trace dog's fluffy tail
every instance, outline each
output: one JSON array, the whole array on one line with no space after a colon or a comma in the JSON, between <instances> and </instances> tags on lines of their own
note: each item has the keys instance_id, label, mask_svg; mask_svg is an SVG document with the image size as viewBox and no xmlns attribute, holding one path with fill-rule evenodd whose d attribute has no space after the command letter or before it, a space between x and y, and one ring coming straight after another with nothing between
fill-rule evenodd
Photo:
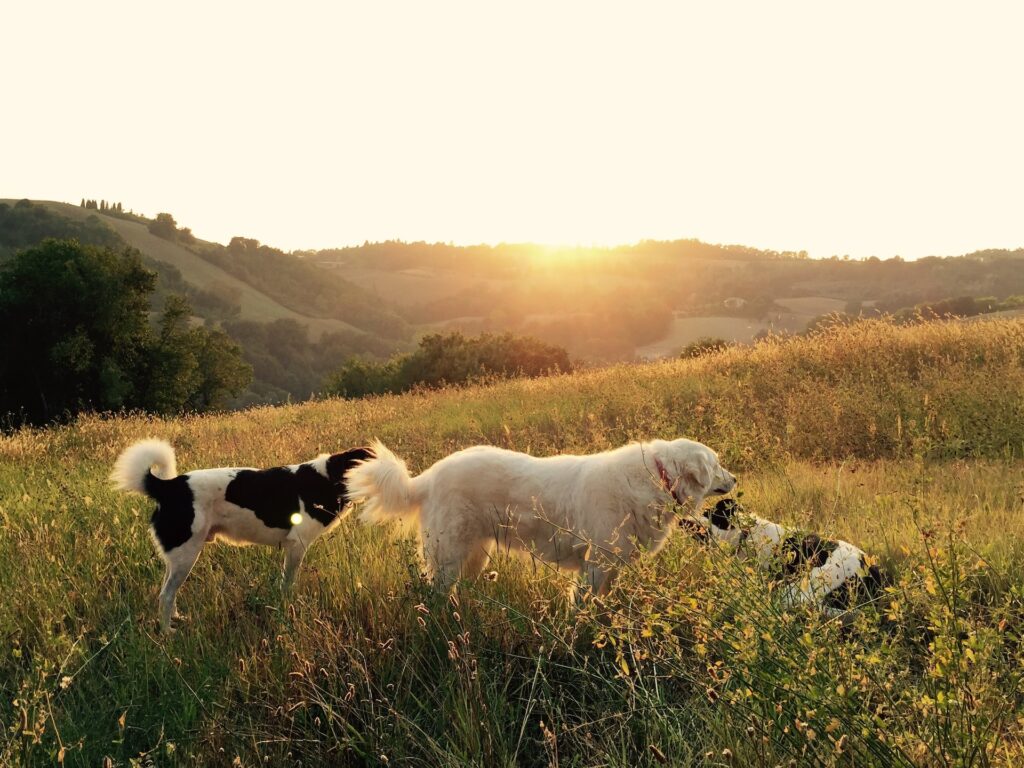
<instances>
[{"instance_id":1,"label":"dog's fluffy tail","mask_svg":"<svg viewBox=\"0 0 1024 768\"><path fill-rule=\"evenodd\" d=\"M408 519L418 516L421 500L418 478L411 477L405 463L379 441L374 441L371 446L374 457L358 464L346 473L345 480L348 500L355 502L364 502L357 519L364 524L373 524L389 519Z\"/></svg>"},{"instance_id":2,"label":"dog's fluffy tail","mask_svg":"<svg viewBox=\"0 0 1024 768\"><path fill-rule=\"evenodd\" d=\"M162 480L172 480L177 474L175 452L171 445L163 440L150 438L136 442L123 451L115 462L110 478L116 489L153 496L153 484L150 478L155 477Z\"/></svg>"}]
</instances>

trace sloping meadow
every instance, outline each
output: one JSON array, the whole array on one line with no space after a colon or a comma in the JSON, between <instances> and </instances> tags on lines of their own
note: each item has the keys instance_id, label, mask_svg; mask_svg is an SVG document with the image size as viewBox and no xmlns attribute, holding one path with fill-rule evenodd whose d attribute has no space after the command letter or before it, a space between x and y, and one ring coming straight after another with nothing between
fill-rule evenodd
<instances>
[{"instance_id":1,"label":"sloping meadow","mask_svg":"<svg viewBox=\"0 0 1024 768\"><path fill-rule=\"evenodd\" d=\"M84 417L68 427L15 432L0 442L0 764L205 764L472 765L820 764L827 765L1009 765L1023 758L1021 713L1024 473L1024 322L997 321L899 326L868 322L688 360L357 401L332 400L204 417ZM311 551L294 600L285 605L278 586L281 554L262 548L210 547L179 595L190 622L170 639L156 635L155 606L162 570L146 534L150 502L111 492L105 480L116 454L134 439L153 435L174 443L180 468L291 463L380 437L417 471L461 446L490 443L537 454L598 451L642 438L688 436L710 444L740 476L744 505L762 516L853 541L874 554L894 577L888 594L846 623L777 607L774 585L735 559L677 535L665 552L627 568L612 595L577 612L565 610L563 576L537 563L497 558L492 575L449 596L433 594L419 573L414 544L397 530L359 528L349 519Z\"/></svg>"}]
</instances>

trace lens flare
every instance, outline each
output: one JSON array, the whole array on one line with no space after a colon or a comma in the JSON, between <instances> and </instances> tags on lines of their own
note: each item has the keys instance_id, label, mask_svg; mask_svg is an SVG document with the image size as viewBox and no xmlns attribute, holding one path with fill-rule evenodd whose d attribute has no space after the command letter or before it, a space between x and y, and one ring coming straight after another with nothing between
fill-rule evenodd
<instances>
[{"instance_id":1,"label":"lens flare","mask_svg":"<svg viewBox=\"0 0 1024 768\"><path fill-rule=\"evenodd\" d=\"M290 523L294 526L299 525L302 521L302 514L297 512L291 515L290 519Z\"/></svg>"}]
</instances>

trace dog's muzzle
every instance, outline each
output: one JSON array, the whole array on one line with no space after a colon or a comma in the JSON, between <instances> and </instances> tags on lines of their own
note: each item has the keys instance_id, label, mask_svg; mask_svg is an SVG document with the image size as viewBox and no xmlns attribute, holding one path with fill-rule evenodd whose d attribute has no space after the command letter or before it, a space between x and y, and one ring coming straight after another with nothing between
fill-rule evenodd
<instances>
[{"instance_id":1,"label":"dog's muzzle","mask_svg":"<svg viewBox=\"0 0 1024 768\"><path fill-rule=\"evenodd\" d=\"M718 495L726 494L732 491L737 486L737 478L729 472L729 482L723 486L713 489L711 493Z\"/></svg>"}]
</instances>

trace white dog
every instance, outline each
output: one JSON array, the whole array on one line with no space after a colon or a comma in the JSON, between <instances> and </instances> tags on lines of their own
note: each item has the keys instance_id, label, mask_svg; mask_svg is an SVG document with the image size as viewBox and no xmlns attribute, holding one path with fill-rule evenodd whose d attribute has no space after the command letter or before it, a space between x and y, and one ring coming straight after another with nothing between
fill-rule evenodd
<instances>
[{"instance_id":1,"label":"white dog","mask_svg":"<svg viewBox=\"0 0 1024 768\"><path fill-rule=\"evenodd\" d=\"M729 493L737 479L722 467L715 452L698 442L682 439L635 444L591 456L562 455L540 458L487 445L461 450L439 461L418 476L411 477L404 463L378 441L371 447L374 457L357 465L345 476L350 500L366 502L358 519L373 523L390 517L418 519L423 555L438 587L449 588L460 575L471 578L480 574L497 546L526 552L560 568L578 570L595 593L606 592L616 572L616 565L636 555L638 548L656 553L675 527L665 507L670 495L681 505L698 509L707 495Z\"/></svg>"},{"instance_id":2,"label":"white dog","mask_svg":"<svg viewBox=\"0 0 1024 768\"><path fill-rule=\"evenodd\" d=\"M787 583L781 594L781 604L786 607L802 604L817 604L830 617L840 616L859 603L878 597L886 583L884 574L865 552L849 542L822 538L815 534L797 534L780 525L756 516L747 515L733 498L720 499L711 511L703 511L693 519L683 519L680 524L698 539L720 541L739 555L749 554L757 562L760 569L771 576Z\"/></svg>"},{"instance_id":3,"label":"white dog","mask_svg":"<svg viewBox=\"0 0 1024 768\"><path fill-rule=\"evenodd\" d=\"M172 631L176 594L195 563L205 543L218 538L237 545L262 544L282 547L285 551L284 586L289 591L308 546L336 521L345 503L344 475L355 463L373 457L369 449L359 448L335 455L324 454L310 462L271 469L233 468L204 469L177 476L174 449L164 440L146 439L133 444L118 457L110 478L118 489L144 494L158 502L151 521L152 538L167 567L160 595L160 620L163 631Z\"/></svg>"}]
</instances>

